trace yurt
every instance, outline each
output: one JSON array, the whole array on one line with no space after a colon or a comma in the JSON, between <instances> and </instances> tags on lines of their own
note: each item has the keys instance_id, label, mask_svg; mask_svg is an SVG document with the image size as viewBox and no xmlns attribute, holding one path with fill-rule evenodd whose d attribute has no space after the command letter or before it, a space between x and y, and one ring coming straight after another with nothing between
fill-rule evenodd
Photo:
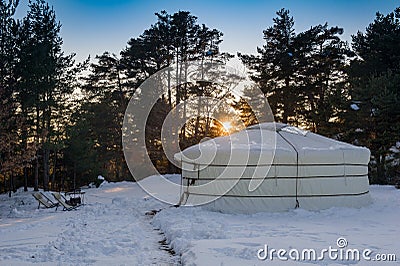
<instances>
[{"instance_id":1,"label":"yurt","mask_svg":"<svg viewBox=\"0 0 400 266\"><path fill-rule=\"evenodd\" d=\"M274 211L284 211L297 208L303 208L309 210L320 210L336 206L355 207L365 206L370 203L368 172L368 167L370 152L367 148L356 146L325 137L284 124L276 123L264 123L248 127L243 130L230 135L208 140L188 148L174 155L175 160L179 162L182 168L182 178L183 190L180 205L200 205L211 210L229 213L250 213Z\"/></svg>"}]
</instances>

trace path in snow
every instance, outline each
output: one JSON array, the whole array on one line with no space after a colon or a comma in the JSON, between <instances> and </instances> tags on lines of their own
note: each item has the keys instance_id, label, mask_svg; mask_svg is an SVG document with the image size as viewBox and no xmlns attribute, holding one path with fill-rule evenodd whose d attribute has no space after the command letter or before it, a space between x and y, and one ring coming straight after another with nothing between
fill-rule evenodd
<instances>
[{"instance_id":1,"label":"path in snow","mask_svg":"<svg viewBox=\"0 0 400 266\"><path fill-rule=\"evenodd\" d=\"M144 215L148 210L161 208L163 205L157 201L146 196L144 192L134 183L122 182L124 183L106 184L100 189L89 189L85 195L87 204L74 211L67 212L42 209L36 210L37 204L29 192L19 192L10 199L4 195L0 195L0 265L21 265L35 263L43 265L53 265L57 263L71 265L147 265L151 264L162 265L179 264L179 256L173 256L163 249L161 244L165 237L151 225L151 217Z\"/></svg>"}]
</instances>

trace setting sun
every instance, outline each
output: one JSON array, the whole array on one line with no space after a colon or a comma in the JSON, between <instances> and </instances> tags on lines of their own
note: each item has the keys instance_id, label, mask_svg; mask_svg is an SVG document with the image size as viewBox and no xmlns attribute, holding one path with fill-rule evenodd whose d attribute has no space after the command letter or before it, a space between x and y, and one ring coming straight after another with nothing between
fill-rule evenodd
<instances>
[{"instance_id":1,"label":"setting sun","mask_svg":"<svg viewBox=\"0 0 400 266\"><path fill-rule=\"evenodd\" d=\"M232 128L232 126L231 122L228 121L226 122L221 123L225 131L229 132Z\"/></svg>"}]
</instances>

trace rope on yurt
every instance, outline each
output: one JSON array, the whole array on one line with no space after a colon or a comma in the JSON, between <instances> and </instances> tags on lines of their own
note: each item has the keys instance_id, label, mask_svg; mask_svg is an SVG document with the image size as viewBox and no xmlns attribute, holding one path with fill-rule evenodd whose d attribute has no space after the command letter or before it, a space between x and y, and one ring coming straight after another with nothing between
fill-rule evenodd
<instances>
[{"instance_id":1,"label":"rope on yurt","mask_svg":"<svg viewBox=\"0 0 400 266\"><path fill-rule=\"evenodd\" d=\"M295 207L296 209L300 207L300 205L298 199L298 185L299 167L299 154L295 146L283 136L280 132L281 131L275 131L295 150L296 154L296 186L295 191L296 201L296 205Z\"/></svg>"},{"instance_id":2,"label":"rope on yurt","mask_svg":"<svg viewBox=\"0 0 400 266\"><path fill-rule=\"evenodd\" d=\"M345 159L344 150L342 150L343 162L344 174L345 184L347 187L347 179L346 168L346 164Z\"/></svg>"},{"instance_id":3,"label":"rope on yurt","mask_svg":"<svg viewBox=\"0 0 400 266\"><path fill-rule=\"evenodd\" d=\"M176 207L178 207L186 204L188 200L189 195L188 191L183 191L183 182L184 177L183 176L183 172L181 168L181 181L180 192L180 196L181 194L179 201L177 205L173 205ZM183 167L183 161L181 157L181 167L182 169ZM189 187L189 180L188 178L187 187ZM185 200L185 202L183 202L184 198ZM187 196L186 199L185 196Z\"/></svg>"},{"instance_id":4,"label":"rope on yurt","mask_svg":"<svg viewBox=\"0 0 400 266\"><path fill-rule=\"evenodd\" d=\"M174 205L177 207L181 206L182 204L183 199L184 195L183 188L183 174L182 167L183 169L182 156L180 161L181 171L181 180L180 193L179 191L180 198L178 204Z\"/></svg>"}]
</instances>

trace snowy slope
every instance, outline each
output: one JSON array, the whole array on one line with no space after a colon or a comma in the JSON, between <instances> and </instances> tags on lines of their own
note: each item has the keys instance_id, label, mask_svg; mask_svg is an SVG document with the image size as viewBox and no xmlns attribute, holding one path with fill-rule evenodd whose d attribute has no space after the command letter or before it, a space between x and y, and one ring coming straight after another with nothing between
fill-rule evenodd
<instances>
[{"instance_id":1,"label":"snowy slope","mask_svg":"<svg viewBox=\"0 0 400 266\"><path fill-rule=\"evenodd\" d=\"M365 261L355 262L334 261L327 259L323 261L278 261L278 259L261 261L257 259L257 252L267 244L269 248L282 249L327 248L331 246L336 247L336 240L340 237L346 238L349 248L370 249L375 253L397 253L397 262L382 262L381 265L400 265L400 190L385 186L371 186L371 194L374 201L372 205L361 209L335 208L317 212L306 211L300 209L282 213L261 213L253 215L237 215L217 213L204 210L200 207L192 208L176 208L168 206L150 197L135 183L123 182L121 183L105 184L98 189L87 189L86 194L86 204L75 211L68 212L52 209L37 209L37 204L31 193L19 191L10 198L6 195L0 195L0 265L175 265L182 261L184 265L303 265L311 263L315 265L369 265L374 263ZM160 242L165 238L180 256L173 256L161 248ZM177 191L164 191L159 187L159 193L166 193L173 201L178 199ZM154 176L141 181L157 186L160 177ZM153 217L145 215L146 211L164 209ZM179 183L176 176L167 177ZM165 235L161 234L157 229L161 229Z\"/></svg>"}]
</instances>

